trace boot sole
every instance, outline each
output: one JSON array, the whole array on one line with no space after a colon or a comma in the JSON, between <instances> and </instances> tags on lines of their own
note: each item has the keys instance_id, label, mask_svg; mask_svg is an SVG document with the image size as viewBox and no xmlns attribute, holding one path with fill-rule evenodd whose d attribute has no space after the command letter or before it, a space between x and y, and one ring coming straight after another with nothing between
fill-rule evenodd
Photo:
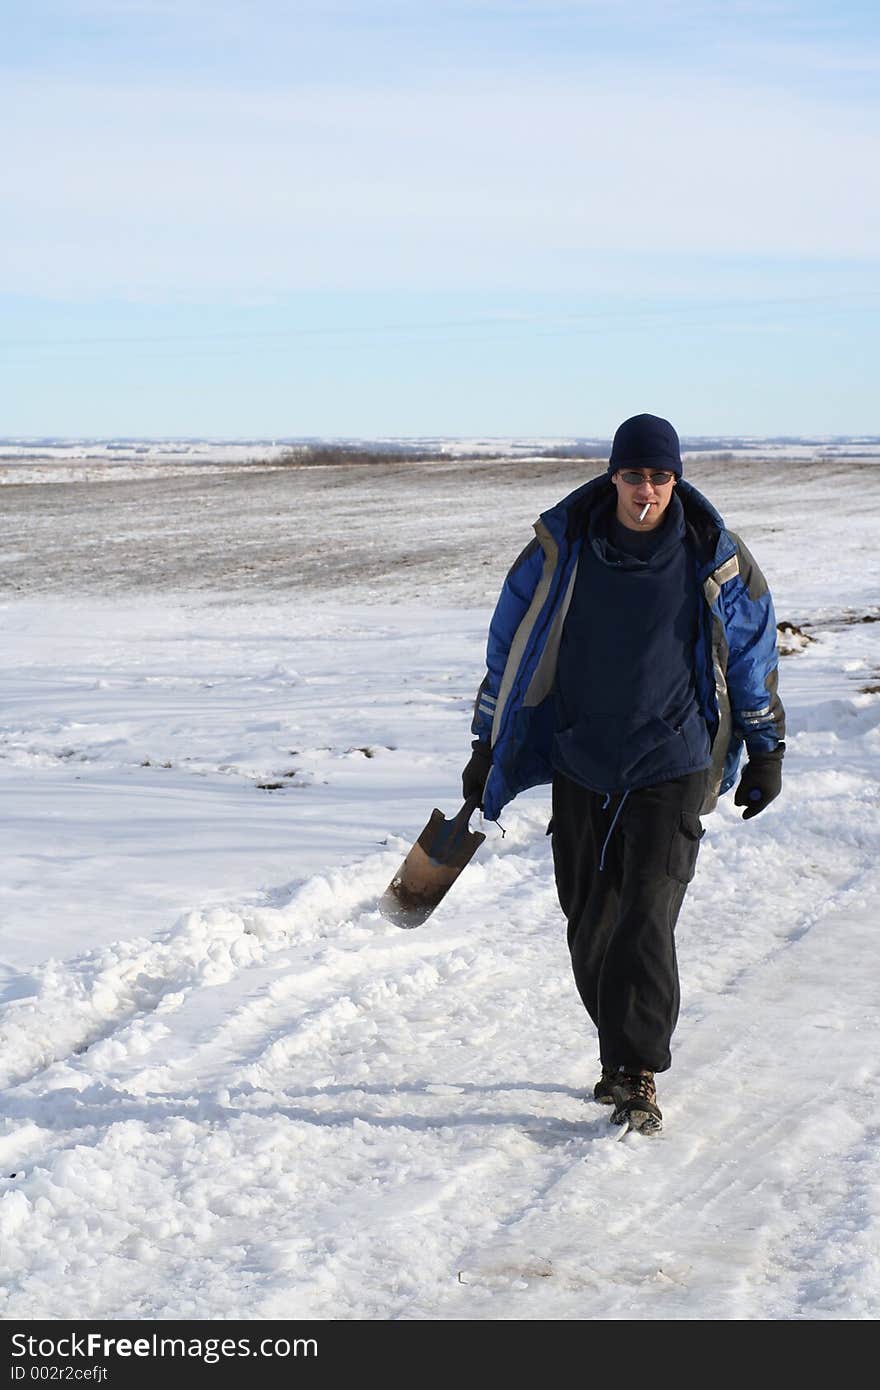
<instances>
[{"instance_id":1,"label":"boot sole","mask_svg":"<svg viewBox=\"0 0 880 1390\"><path fill-rule=\"evenodd\" d=\"M662 1130L662 1114L656 1107L649 1110L641 1106L634 1106L622 1105L617 1107L610 1117L610 1123L617 1125L627 1125L628 1130L633 1130L646 1134L657 1133Z\"/></svg>"},{"instance_id":2,"label":"boot sole","mask_svg":"<svg viewBox=\"0 0 880 1390\"><path fill-rule=\"evenodd\" d=\"M611 1123L618 1125L626 1124L629 1129L645 1133L656 1133L662 1129L662 1113L657 1105L640 1096L629 1094L622 1087L614 1087L614 1099L615 1109L611 1117Z\"/></svg>"}]
</instances>

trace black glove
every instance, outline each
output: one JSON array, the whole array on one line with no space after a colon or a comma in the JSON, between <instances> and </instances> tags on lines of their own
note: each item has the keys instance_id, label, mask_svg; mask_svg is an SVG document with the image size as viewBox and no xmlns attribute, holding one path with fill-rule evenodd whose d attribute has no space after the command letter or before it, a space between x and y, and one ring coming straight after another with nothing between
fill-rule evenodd
<instances>
[{"instance_id":1,"label":"black glove","mask_svg":"<svg viewBox=\"0 0 880 1390\"><path fill-rule=\"evenodd\" d=\"M481 799L492 763L492 755L490 747L485 743L475 739L472 745L473 753L462 773L462 791L465 799Z\"/></svg>"},{"instance_id":2,"label":"black glove","mask_svg":"<svg viewBox=\"0 0 880 1390\"><path fill-rule=\"evenodd\" d=\"M751 755L743 770L735 793L734 804L747 807L742 818L746 820L756 816L780 794L782 783L782 760L786 744L780 743L773 752Z\"/></svg>"}]
</instances>

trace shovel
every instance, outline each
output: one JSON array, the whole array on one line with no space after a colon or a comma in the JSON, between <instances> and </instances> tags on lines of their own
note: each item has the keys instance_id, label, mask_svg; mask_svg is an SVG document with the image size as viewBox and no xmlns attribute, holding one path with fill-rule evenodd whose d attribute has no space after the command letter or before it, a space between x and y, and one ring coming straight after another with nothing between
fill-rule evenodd
<instances>
[{"instance_id":1,"label":"shovel","mask_svg":"<svg viewBox=\"0 0 880 1390\"><path fill-rule=\"evenodd\" d=\"M480 803L479 798L468 798L453 819L447 820L439 809L434 809L429 820L379 901L378 909L387 920L404 929L412 929L424 923L445 895L485 838L485 833L469 831L469 820Z\"/></svg>"}]
</instances>

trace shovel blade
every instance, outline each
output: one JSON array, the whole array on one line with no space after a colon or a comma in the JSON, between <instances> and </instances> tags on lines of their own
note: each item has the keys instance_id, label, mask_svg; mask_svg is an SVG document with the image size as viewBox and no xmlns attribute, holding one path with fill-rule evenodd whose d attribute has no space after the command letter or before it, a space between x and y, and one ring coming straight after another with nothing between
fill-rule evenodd
<instances>
[{"instance_id":1,"label":"shovel blade","mask_svg":"<svg viewBox=\"0 0 880 1390\"><path fill-rule=\"evenodd\" d=\"M445 895L486 837L483 833L470 831L468 823L479 802L471 799L465 802L455 817L449 820L436 808L379 901L378 909L387 920L404 929L412 929L424 923Z\"/></svg>"}]
</instances>

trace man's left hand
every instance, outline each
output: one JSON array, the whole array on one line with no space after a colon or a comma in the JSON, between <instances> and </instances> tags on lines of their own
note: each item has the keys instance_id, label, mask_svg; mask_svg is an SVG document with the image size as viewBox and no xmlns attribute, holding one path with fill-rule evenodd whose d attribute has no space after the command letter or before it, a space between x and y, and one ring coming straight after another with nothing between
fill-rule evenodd
<instances>
[{"instance_id":1,"label":"man's left hand","mask_svg":"<svg viewBox=\"0 0 880 1390\"><path fill-rule=\"evenodd\" d=\"M782 758L785 746L781 744L773 752L756 754L750 757L743 771L735 793L734 804L746 807L742 819L747 820L757 815L780 794L782 785Z\"/></svg>"}]
</instances>

